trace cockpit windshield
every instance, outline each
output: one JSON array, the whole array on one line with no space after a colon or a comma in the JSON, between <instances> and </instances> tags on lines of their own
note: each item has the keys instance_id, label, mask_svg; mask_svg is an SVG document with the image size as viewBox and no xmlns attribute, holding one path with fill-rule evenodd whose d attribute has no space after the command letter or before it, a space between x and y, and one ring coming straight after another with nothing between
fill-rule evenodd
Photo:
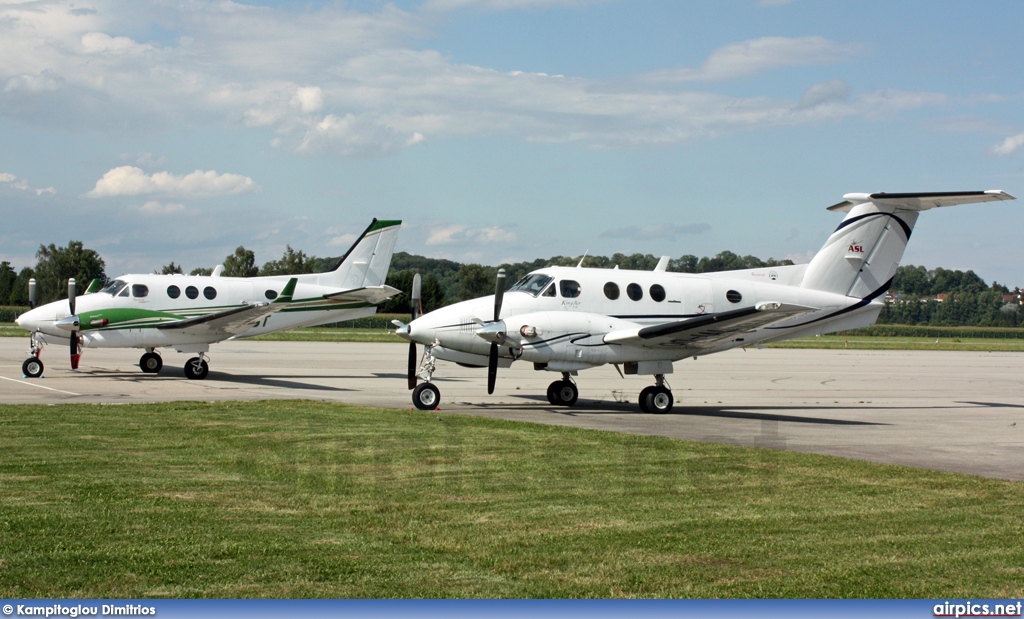
<instances>
[{"instance_id":1,"label":"cockpit windshield","mask_svg":"<svg viewBox=\"0 0 1024 619\"><path fill-rule=\"evenodd\" d=\"M117 296L128 284L121 280L114 280L104 288L100 291L109 294L112 296Z\"/></svg>"},{"instance_id":2,"label":"cockpit windshield","mask_svg":"<svg viewBox=\"0 0 1024 619\"><path fill-rule=\"evenodd\" d=\"M540 274L532 274L526 276L520 280L507 291L510 292L517 291L527 293L536 298L554 278Z\"/></svg>"}]
</instances>

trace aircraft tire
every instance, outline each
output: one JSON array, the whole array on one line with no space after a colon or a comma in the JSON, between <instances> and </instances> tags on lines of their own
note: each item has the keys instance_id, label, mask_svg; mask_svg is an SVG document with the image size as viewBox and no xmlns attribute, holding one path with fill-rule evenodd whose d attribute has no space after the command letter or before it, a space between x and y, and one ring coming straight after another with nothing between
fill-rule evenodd
<instances>
[{"instance_id":1,"label":"aircraft tire","mask_svg":"<svg viewBox=\"0 0 1024 619\"><path fill-rule=\"evenodd\" d=\"M562 380L554 382L550 388L555 403L553 404L562 406L571 407L577 402L578 396L578 390L575 384L566 380Z\"/></svg>"},{"instance_id":2,"label":"aircraft tire","mask_svg":"<svg viewBox=\"0 0 1024 619\"><path fill-rule=\"evenodd\" d=\"M42 375L44 367L43 363L36 357L30 357L24 361L22 367L23 373L26 377L37 378Z\"/></svg>"},{"instance_id":3,"label":"aircraft tire","mask_svg":"<svg viewBox=\"0 0 1024 619\"><path fill-rule=\"evenodd\" d=\"M557 401L555 391L561 381L555 381L548 386L546 394L549 403L553 405L557 405Z\"/></svg>"},{"instance_id":4,"label":"aircraft tire","mask_svg":"<svg viewBox=\"0 0 1024 619\"><path fill-rule=\"evenodd\" d=\"M652 387L645 398L646 406L649 412L656 414L665 414L670 413L673 407L674 399L671 391L664 387Z\"/></svg>"},{"instance_id":5,"label":"aircraft tire","mask_svg":"<svg viewBox=\"0 0 1024 619\"><path fill-rule=\"evenodd\" d=\"M414 388L412 398L415 407L420 410L433 410L437 409L440 399L440 393L438 388L431 383L421 383Z\"/></svg>"},{"instance_id":6,"label":"aircraft tire","mask_svg":"<svg viewBox=\"0 0 1024 619\"><path fill-rule=\"evenodd\" d=\"M639 395L638 401L640 409L645 413L651 413L651 411L648 407L647 401L648 395L657 387L653 386L648 386L641 391Z\"/></svg>"},{"instance_id":7,"label":"aircraft tire","mask_svg":"<svg viewBox=\"0 0 1024 619\"><path fill-rule=\"evenodd\" d=\"M161 356L155 353L145 353L140 359L139 363L141 370L145 373L157 373L162 369L163 363Z\"/></svg>"},{"instance_id":8,"label":"aircraft tire","mask_svg":"<svg viewBox=\"0 0 1024 619\"><path fill-rule=\"evenodd\" d=\"M209 368L207 362L198 357L193 357L185 364L184 369L185 374L188 379L197 380L201 380L206 378L209 372Z\"/></svg>"}]
</instances>

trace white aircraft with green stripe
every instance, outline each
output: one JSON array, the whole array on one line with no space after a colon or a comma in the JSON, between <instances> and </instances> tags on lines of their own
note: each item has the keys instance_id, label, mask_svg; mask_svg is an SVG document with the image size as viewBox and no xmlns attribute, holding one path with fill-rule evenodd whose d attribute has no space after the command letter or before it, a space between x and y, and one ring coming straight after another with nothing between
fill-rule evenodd
<instances>
[{"instance_id":1,"label":"white aircraft with green stripe","mask_svg":"<svg viewBox=\"0 0 1024 619\"><path fill-rule=\"evenodd\" d=\"M188 379L205 379L210 368L206 357L210 344L229 339L245 338L288 329L343 321L374 315L377 304L401 291L384 284L390 265L401 221L374 220L333 270L324 273L244 278L220 276L221 265L209 276L136 274L122 275L101 288L95 280L83 296L76 296L74 279L70 280L68 298L31 309L17 318L17 324L31 332L30 356L22 365L26 377L40 377L44 368L39 356L44 345L59 343L70 346L72 369L77 369L82 348L144 348L139 364L143 372L158 373L164 365L157 348L171 348L181 353L196 353L183 366Z\"/></svg>"}]
</instances>

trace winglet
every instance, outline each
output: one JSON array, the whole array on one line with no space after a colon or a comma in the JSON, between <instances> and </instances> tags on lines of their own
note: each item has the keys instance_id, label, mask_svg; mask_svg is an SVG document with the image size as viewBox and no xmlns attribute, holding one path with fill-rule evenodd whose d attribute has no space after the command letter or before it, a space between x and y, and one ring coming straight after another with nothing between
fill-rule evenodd
<instances>
[{"instance_id":1,"label":"winglet","mask_svg":"<svg viewBox=\"0 0 1024 619\"><path fill-rule=\"evenodd\" d=\"M293 277L289 279L286 285L282 290L278 297L272 302L276 304L283 303L291 303L298 279Z\"/></svg>"}]
</instances>

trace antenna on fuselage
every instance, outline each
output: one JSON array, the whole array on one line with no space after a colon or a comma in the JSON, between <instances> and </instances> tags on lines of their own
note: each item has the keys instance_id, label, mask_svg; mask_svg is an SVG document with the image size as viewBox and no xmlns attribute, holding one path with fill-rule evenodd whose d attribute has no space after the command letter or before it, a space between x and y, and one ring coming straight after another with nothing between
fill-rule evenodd
<instances>
[{"instance_id":1,"label":"antenna on fuselage","mask_svg":"<svg viewBox=\"0 0 1024 619\"><path fill-rule=\"evenodd\" d=\"M589 252L589 248L588 248L583 255L578 263L576 268L582 268L582 265Z\"/></svg>"}]
</instances>

